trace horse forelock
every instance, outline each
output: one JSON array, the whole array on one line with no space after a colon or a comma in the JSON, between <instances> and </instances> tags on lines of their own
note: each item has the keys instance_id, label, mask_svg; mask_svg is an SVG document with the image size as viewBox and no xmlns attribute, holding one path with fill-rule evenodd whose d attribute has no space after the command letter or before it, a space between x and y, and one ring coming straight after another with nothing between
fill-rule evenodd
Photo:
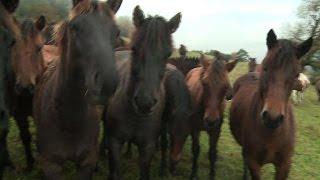
<instances>
[{"instance_id":1,"label":"horse forelock","mask_svg":"<svg viewBox=\"0 0 320 180\"><path fill-rule=\"evenodd\" d=\"M172 49L172 41L166 21L163 17L158 16L154 16L154 17L149 16L145 21L146 21L142 26L137 29L133 35L133 39L132 44L131 46L136 47L140 47L135 49L139 50L139 54L143 54L147 52L152 52L164 50L161 48L167 48ZM168 43L168 47L163 47L162 45L166 43Z\"/></svg>"}]
</instances>

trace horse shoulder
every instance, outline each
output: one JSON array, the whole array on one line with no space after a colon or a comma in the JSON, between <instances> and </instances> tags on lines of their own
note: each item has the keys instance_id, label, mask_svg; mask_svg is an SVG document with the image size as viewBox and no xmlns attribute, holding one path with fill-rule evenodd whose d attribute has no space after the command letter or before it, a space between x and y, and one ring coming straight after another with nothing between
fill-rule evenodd
<instances>
[{"instance_id":1,"label":"horse shoulder","mask_svg":"<svg viewBox=\"0 0 320 180\"><path fill-rule=\"evenodd\" d=\"M197 68L192 69L187 75L186 78L186 83L193 101L195 105L201 104L200 103L202 97L203 91L203 86L201 82L201 67Z\"/></svg>"}]
</instances>

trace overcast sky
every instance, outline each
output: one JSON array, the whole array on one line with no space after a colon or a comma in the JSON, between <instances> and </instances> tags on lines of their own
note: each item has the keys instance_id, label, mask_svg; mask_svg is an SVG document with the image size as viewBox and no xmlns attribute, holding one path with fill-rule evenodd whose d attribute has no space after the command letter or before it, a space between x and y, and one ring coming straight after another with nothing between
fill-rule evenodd
<instances>
[{"instance_id":1,"label":"overcast sky","mask_svg":"<svg viewBox=\"0 0 320 180\"><path fill-rule=\"evenodd\" d=\"M133 10L136 5L140 5L141 9L148 15L153 15L157 14L169 19L180 11L182 14L182 21L180 27L174 35L175 46L178 47L181 43L186 45L188 49L205 50L216 49L228 53L236 51L242 48L248 51L251 56L257 57L259 61L263 58L266 52L266 47L265 43L266 35L269 29L273 28L278 36L281 37L287 23L296 21L296 12L301 0L192 0L124 0L117 16L131 16Z\"/></svg>"}]
</instances>

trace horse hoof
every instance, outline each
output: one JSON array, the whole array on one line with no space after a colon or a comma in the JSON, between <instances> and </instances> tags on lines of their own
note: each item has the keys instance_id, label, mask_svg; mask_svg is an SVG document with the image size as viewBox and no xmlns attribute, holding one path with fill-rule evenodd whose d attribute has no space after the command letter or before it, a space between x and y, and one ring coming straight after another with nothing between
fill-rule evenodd
<instances>
[{"instance_id":1,"label":"horse hoof","mask_svg":"<svg viewBox=\"0 0 320 180\"><path fill-rule=\"evenodd\" d=\"M196 175L192 175L190 178L190 180L199 180L198 176Z\"/></svg>"},{"instance_id":2,"label":"horse hoof","mask_svg":"<svg viewBox=\"0 0 320 180\"><path fill-rule=\"evenodd\" d=\"M164 170L160 170L159 175L161 177L167 177L168 175L166 171Z\"/></svg>"},{"instance_id":3,"label":"horse hoof","mask_svg":"<svg viewBox=\"0 0 320 180\"><path fill-rule=\"evenodd\" d=\"M125 152L125 158L127 159L131 159L132 157L132 153L131 152L127 152L126 154Z\"/></svg>"}]
</instances>

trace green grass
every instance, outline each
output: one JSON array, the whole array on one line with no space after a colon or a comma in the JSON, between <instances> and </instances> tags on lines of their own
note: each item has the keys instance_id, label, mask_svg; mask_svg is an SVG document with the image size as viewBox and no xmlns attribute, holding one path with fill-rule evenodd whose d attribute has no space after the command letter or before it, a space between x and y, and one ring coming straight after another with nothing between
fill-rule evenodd
<instances>
[{"instance_id":1,"label":"green grass","mask_svg":"<svg viewBox=\"0 0 320 180\"><path fill-rule=\"evenodd\" d=\"M316 101L316 94L312 86L306 91L303 103L295 108L297 128L297 136L296 145L291 172L289 178L293 180L320 180L320 103ZM240 147L236 144L231 135L228 125L228 109L226 109L225 117L226 116L218 146L217 179L226 180L241 179L242 175L242 161L240 151ZM15 122L11 119L10 123L11 129L9 136L9 148L11 156L17 168L17 172L8 169L5 174L5 179L24 179L31 180L40 178L40 172L38 166L30 173L26 173L22 170L25 166L25 160L23 148ZM189 139L184 149L183 157L178 167L178 171L182 175L177 177L169 177L163 179L182 180L186 180L189 176L191 168L191 164L190 139ZM204 132L201 136L201 152L199 160L199 173L200 179L208 179L209 162L207 158L208 144L208 139ZM121 171L125 179L138 179L137 154L136 152L133 158L128 160L123 157ZM99 162L99 170L95 174L94 179L106 179L108 173L107 160L102 158ZM231 82L239 76L247 71L247 63L240 63L230 75ZM152 179L161 179L158 175L160 153L157 151L152 164ZM274 174L274 169L272 165L268 165L263 167L263 179L272 179ZM67 179L72 179L75 172L74 166L69 162L65 168ZM34 135L35 130L33 124L31 130ZM33 144L34 153L35 148Z\"/></svg>"}]
</instances>

